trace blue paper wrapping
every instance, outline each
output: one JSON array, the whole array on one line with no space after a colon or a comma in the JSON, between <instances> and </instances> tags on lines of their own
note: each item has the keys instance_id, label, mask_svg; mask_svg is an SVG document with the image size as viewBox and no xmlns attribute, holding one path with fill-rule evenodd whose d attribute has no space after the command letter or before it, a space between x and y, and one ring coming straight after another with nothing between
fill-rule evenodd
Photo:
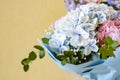
<instances>
[{"instance_id":1,"label":"blue paper wrapping","mask_svg":"<svg viewBox=\"0 0 120 80\"><path fill-rule=\"evenodd\" d=\"M94 61L87 62L82 64L77 65L69 64L64 65L66 66L61 65L61 62L57 59L55 58L55 54L53 54L53 53L50 49L48 45L44 44L40 41L38 39L38 43L39 42L41 46L43 46L53 60L60 68L66 71L73 72L75 72L79 75L86 78L86 80L103 80L101 79L108 80L120 80L120 48L119 48L115 51L115 55L116 57L114 58L112 57L106 60L107 61L96 59L96 57L92 57L95 58Z\"/></svg>"},{"instance_id":2,"label":"blue paper wrapping","mask_svg":"<svg viewBox=\"0 0 120 80\"><path fill-rule=\"evenodd\" d=\"M84 76L86 79L91 80L89 79L98 80L103 80L101 79L106 80L120 80L120 48L118 48L117 50L116 48L115 55L117 57L114 58L112 57L108 59L102 64L96 67L94 67L94 69L89 72L81 74L80 75Z\"/></svg>"}]
</instances>

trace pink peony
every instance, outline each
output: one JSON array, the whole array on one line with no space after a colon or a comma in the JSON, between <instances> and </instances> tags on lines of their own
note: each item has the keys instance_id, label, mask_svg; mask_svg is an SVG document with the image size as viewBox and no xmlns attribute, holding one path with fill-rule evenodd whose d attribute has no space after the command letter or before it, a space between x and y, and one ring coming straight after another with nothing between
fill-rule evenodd
<instances>
[{"instance_id":1,"label":"pink peony","mask_svg":"<svg viewBox=\"0 0 120 80\"><path fill-rule=\"evenodd\" d=\"M114 40L117 40L119 43L120 45L120 21L116 20L112 20L114 21L108 21L101 25L98 30L97 38L102 46L102 44L103 44L106 37L109 36Z\"/></svg>"}]
</instances>

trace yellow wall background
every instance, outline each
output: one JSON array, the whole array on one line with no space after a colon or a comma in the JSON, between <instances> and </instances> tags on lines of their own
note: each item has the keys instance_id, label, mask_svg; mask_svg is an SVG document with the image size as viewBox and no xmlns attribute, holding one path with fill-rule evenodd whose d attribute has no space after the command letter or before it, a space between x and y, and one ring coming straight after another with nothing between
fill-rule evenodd
<instances>
[{"instance_id":1,"label":"yellow wall background","mask_svg":"<svg viewBox=\"0 0 120 80\"><path fill-rule=\"evenodd\" d=\"M67 12L64 5L64 1L62 0L0 0L0 80L73 80L74 78L72 75L64 71L57 67L57 65L52 61L48 55L43 59L41 60L37 58L37 60L33 62L30 66L30 70L27 73L23 71L21 63L21 60L25 57L27 57L30 51L35 49L33 49L33 47L34 44L38 44L36 40L38 38L40 38L45 34L44 29L47 28L53 22L62 16L64 16L66 13ZM79 78L78 80L83 80Z\"/></svg>"}]
</instances>

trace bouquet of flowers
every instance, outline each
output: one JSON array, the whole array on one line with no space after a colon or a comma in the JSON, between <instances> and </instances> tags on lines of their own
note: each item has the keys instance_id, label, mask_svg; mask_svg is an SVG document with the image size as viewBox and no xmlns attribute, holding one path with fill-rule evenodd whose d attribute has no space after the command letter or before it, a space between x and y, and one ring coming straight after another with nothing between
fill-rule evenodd
<instances>
[{"instance_id":1,"label":"bouquet of flowers","mask_svg":"<svg viewBox=\"0 0 120 80\"><path fill-rule=\"evenodd\" d=\"M78 74L86 74L88 75L92 70L101 68L104 66L99 66L103 64L112 57L114 57L112 59L116 58L116 52L115 54L116 49L120 46L120 0L94 0L64 0L65 2L65 6L67 7L68 11L66 15L59 19L50 26L50 31L46 31L45 37L41 39L43 40L38 40L41 46L37 45L33 47L39 50L39 57L42 58L45 56L45 50L46 50L55 63L61 68L67 71L74 72ZM22 63L24 66L24 71L28 71L30 62L36 59L37 55L33 50L29 55L28 58L23 58ZM99 80L101 79L94 78L92 79ZM111 80L109 79L104 79L107 80ZM115 79L110 79L113 80Z\"/></svg>"}]
</instances>

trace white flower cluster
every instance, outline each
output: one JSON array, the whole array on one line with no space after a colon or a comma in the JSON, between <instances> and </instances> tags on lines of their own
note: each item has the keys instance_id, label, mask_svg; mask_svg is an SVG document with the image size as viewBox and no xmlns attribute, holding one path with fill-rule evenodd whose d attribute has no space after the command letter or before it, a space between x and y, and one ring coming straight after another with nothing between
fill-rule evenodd
<instances>
[{"instance_id":1,"label":"white flower cluster","mask_svg":"<svg viewBox=\"0 0 120 80\"><path fill-rule=\"evenodd\" d=\"M54 50L57 54L61 53L66 50L70 50L71 45L72 46L78 49L81 47L84 47L83 54L88 55L92 52L90 51L97 52L98 50L98 48L96 44L95 33L96 35L95 30L97 26L98 28L98 24L104 23L107 20L112 18L114 17L111 17L115 12L113 8L108 6L104 4L102 4L88 3L90 4L82 5L78 8L75 10L71 11L66 14L67 15L63 17L53 24L55 25L51 26L54 27L54 32L51 37L49 43L49 45L53 51Z\"/></svg>"}]
</instances>

